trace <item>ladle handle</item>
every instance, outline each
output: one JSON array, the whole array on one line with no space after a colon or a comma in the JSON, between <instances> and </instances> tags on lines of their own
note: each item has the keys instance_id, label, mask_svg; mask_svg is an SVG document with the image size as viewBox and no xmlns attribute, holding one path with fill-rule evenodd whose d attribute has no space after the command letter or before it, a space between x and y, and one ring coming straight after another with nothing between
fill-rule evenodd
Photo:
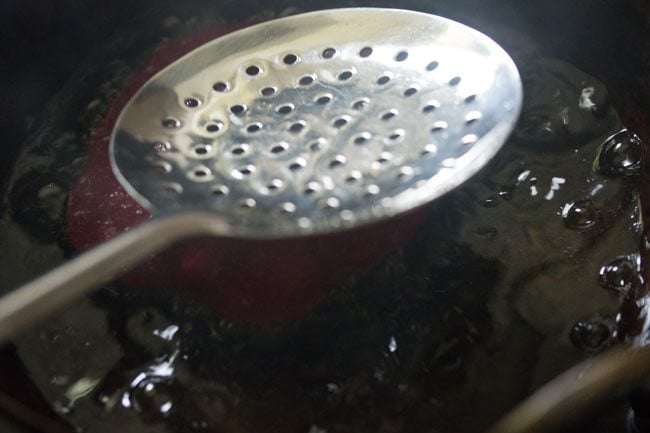
<instances>
[{"instance_id":1,"label":"ladle handle","mask_svg":"<svg viewBox=\"0 0 650 433\"><path fill-rule=\"evenodd\" d=\"M650 375L650 346L635 348L623 346L584 361L563 373L542 387L512 410L486 433L546 433L557 432L606 401L626 394Z\"/></svg>"},{"instance_id":2,"label":"ladle handle","mask_svg":"<svg viewBox=\"0 0 650 433\"><path fill-rule=\"evenodd\" d=\"M0 299L0 345L25 328L79 297L120 276L151 256L182 240L203 235L223 235L228 233L226 224L213 215L197 213L186 214L153 220L120 235L86 252L29 283L9 293Z\"/></svg>"}]
</instances>

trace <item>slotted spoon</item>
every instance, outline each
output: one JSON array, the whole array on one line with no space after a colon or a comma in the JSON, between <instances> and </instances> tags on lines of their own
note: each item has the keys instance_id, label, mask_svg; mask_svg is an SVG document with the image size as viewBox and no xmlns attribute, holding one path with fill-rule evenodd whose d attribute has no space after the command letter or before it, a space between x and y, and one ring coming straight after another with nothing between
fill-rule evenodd
<instances>
[{"instance_id":1,"label":"slotted spoon","mask_svg":"<svg viewBox=\"0 0 650 433\"><path fill-rule=\"evenodd\" d=\"M507 53L487 36L459 23L436 16L404 10L362 8L319 11L266 22L217 38L177 60L146 83L125 107L114 128L109 150L115 175L131 196L158 218L117 237L0 299L0 341L42 316L91 289L115 278L147 257L180 240L204 235L241 238L279 239L351 230L400 215L426 204L467 180L495 155L514 127L522 102L522 88L517 69Z\"/></svg>"}]
</instances>

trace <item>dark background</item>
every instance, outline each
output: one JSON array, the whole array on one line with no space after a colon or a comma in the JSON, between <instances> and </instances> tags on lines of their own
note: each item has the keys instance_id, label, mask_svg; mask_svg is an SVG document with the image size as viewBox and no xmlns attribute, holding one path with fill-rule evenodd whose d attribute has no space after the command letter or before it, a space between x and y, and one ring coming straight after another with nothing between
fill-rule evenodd
<instances>
[{"instance_id":1,"label":"dark background","mask_svg":"<svg viewBox=\"0 0 650 433\"><path fill-rule=\"evenodd\" d=\"M0 181L4 177L17 149L24 138L26 124L32 116L38 116L47 102L70 78L80 63L115 32L145 18L154 11L162 8L166 0L155 2L150 0L120 1L52 0L45 1L29 0L4 0L0 9L0 94L2 98L0 104Z\"/></svg>"}]
</instances>

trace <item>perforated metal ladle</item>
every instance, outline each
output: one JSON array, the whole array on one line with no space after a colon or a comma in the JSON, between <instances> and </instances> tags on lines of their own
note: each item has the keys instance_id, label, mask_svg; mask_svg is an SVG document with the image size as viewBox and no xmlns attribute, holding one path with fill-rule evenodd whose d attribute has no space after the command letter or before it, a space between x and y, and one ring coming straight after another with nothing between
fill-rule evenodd
<instances>
[{"instance_id":1,"label":"perforated metal ladle","mask_svg":"<svg viewBox=\"0 0 650 433\"><path fill-rule=\"evenodd\" d=\"M117 237L6 296L0 302L0 340L83 293L116 277L147 257L180 240L203 235L261 239L284 238L349 230L390 218L426 204L467 180L495 155L513 128L522 104L522 88L516 67L506 52L487 36L456 22L433 15L401 10L361 8L320 11L266 22L217 38L182 57L148 81L128 103L115 125L109 149L115 175L131 195L158 218Z\"/></svg>"}]
</instances>

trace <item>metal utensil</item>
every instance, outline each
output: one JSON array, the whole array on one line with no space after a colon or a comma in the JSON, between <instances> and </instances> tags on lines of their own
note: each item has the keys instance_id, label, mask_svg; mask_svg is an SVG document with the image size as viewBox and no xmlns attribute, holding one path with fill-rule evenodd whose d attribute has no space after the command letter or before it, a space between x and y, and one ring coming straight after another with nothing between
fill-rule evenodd
<instances>
[{"instance_id":1,"label":"metal utensil","mask_svg":"<svg viewBox=\"0 0 650 433\"><path fill-rule=\"evenodd\" d=\"M114 172L129 194L160 218L119 236L6 296L0 303L0 341L41 316L128 270L140 261L182 239L204 235L258 239L285 238L349 230L396 216L424 205L464 182L494 156L513 128L521 107L522 89L517 69L507 53L488 37L461 24L437 16L402 10L361 8L320 11L262 23L216 39L187 54L152 78L131 100L116 123L109 150Z\"/></svg>"}]
</instances>

